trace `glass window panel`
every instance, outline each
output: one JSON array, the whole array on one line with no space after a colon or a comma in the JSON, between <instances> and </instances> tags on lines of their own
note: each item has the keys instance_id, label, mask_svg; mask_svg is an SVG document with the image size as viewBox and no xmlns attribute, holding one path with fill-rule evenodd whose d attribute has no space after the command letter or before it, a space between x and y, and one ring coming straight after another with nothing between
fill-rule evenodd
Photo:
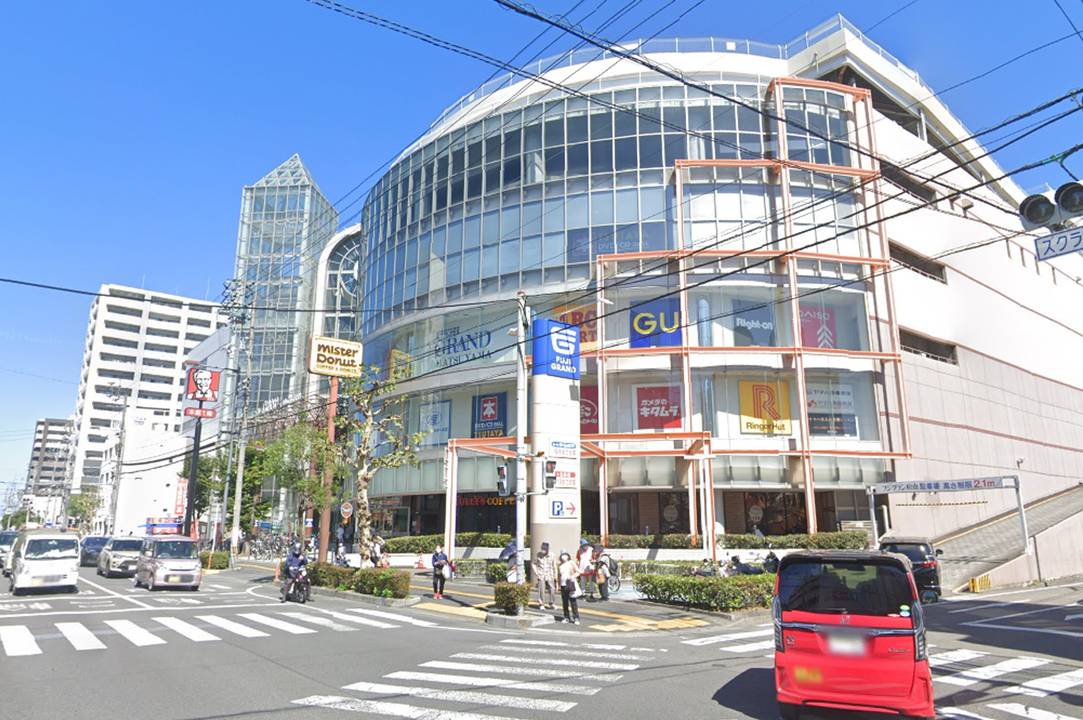
<instances>
[{"instance_id":1,"label":"glass window panel","mask_svg":"<svg viewBox=\"0 0 1083 720\"><path fill-rule=\"evenodd\" d=\"M449 254L447 260L446 271L447 285L458 285L461 279L461 256L459 253Z\"/></svg>"},{"instance_id":2,"label":"glass window panel","mask_svg":"<svg viewBox=\"0 0 1083 720\"><path fill-rule=\"evenodd\" d=\"M583 228L588 226L588 203L586 194L571 195L567 197L567 228Z\"/></svg>"},{"instance_id":3,"label":"glass window panel","mask_svg":"<svg viewBox=\"0 0 1083 720\"><path fill-rule=\"evenodd\" d=\"M617 171L637 169L637 141L635 137L617 139L615 146L615 165Z\"/></svg>"},{"instance_id":4,"label":"glass window panel","mask_svg":"<svg viewBox=\"0 0 1083 720\"><path fill-rule=\"evenodd\" d=\"M507 273L519 270L519 240L514 240L502 242L500 248L500 260L499 264L501 273Z\"/></svg>"},{"instance_id":5,"label":"glass window panel","mask_svg":"<svg viewBox=\"0 0 1083 720\"><path fill-rule=\"evenodd\" d=\"M612 254L614 251L615 239L615 232L613 226L595 226L591 228L591 239L594 256L605 254Z\"/></svg>"},{"instance_id":6,"label":"glass window panel","mask_svg":"<svg viewBox=\"0 0 1083 720\"><path fill-rule=\"evenodd\" d=\"M687 159L687 147L686 140L684 135L674 135L668 134L664 136L665 140L665 158L664 165L668 167L673 165L677 159Z\"/></svg>"},{"instance_id":7,"label":"glass window panel","mask_svg":"<svg viewBox=\"0 0 1083 720\"><path fill-rule=\"evenodd\" d=\"M663 187L645 187L640 189L640 194L642 213L642 219L645 221L651 220L658 221L665 219L665 192Z\"/></svg>"},{"instance_id":8,"label":"glass window panel","mask_svg":"<svg viewBox=\"0 0 1083 720\"><path fill-rule=\"evenodd\" d=\"M657 107L652 107L648 106L640 108L639 117L639 130L640 134L653 133L660 133L662 129L661 124L661 109Z\"/></svg>"},{"instance_id":9,"label":"glass window panel","mask_svg":"<svg viewBox=\"0 0 1083 720\"><path fill-rule=\"evenodd\" d=\"M637 116L631 108L627 111L619 111L615 113L614 124L614 129L616 137L636 135L636 126Z\"/></svg>"},{"instance_id":10,"label":"glass window panel","mask_svg":"<svg viewBox=\"0 0 1083 720\"><path fill-rule=\"evenodd\" d=\"M723 105L716 105L711 108L713 117L714 131L735 131L737 128L735 107L731 104L725 104Z\"/></svg>"},{"instance_id":11,"label":"glass window panel","mask_svg":"<svg viewBox=\"0 0 1083 720\"><path fill-rule=\"evenodd\" d=\"M544 265L547 267L563 267L565 259L565 240L564 233L559 232L557 233L548 233L544 235L542 252Z\"/></svg>"},{"instance_id":12,"label":"glass window panel","mask_svg":"<svg viewBox=\"0 0 1083 720\"><path fill-rule=\"evenodd\" d=\"M610 111L599 113L592 113L590 117L590 136L592 140L599 140L613 137L613 113Z\"/></svg>"},{"instance_id":13,"label":"glass window panel","mask_svg":"<svg viewBox=\"0 0 1083 720\"><path fill-rule=\"evenodd\" d=\"M519 154L521 147L521 133L519 129L506 131L504 134L504 158Z\"/></svg>"},{"instance_id":14,"label":"glass window panel","mask_svg":"<svg viewBox=\"0 0 1083 720\"><path fill-rule=\"evenodd\" d=\"M663 108L663 120L665 132L678 132L684 130L686 126L685 119L685 110L683 106L676 107L667 107Z\"/></svg>"},{"instance_id":15,"label":"glass window panel","mask_svg":"<svg viewBox=\"0 0 1083 720\"><path fill-rule=\"evenodd\" d=\"M596 174L610 172L613 170L613 149L611 140L602 140L590 143L591 159L591 172Z\"/></svg>"},{"instance_id":16,"label":"glass window panel","mask_svg":"<svg viewBox=\"0 0 1083 720\"><path fill-rule=\"evenodd\" d=\"M524 128L523 135L524 151L541 149L542 145L542 128L540 124L533 124Z\"/></svg>"},{"instance_id":17,"label":"glass window panel","mask_svg":"<svg viewBox=\"0 0 1083 720\"><path fill-rule=\"evenodd\" d=\"M474 198L479 197L482 193L482 189L483 171L479 168L469 170L467 177L467 198Z\"/></svg>"},{"instance_id":18,"label":"glass window panel","mask_svg":"<svg viewBox=\"0 0 1083 720\"><path fill-rule=\"evenodd\" d=\"M658 251L666 249L666 234L665 223L660 222L642 223L642 247L643 251Z\"/></svg>"},{"instance_id":19,"label":"glass window panel","mask_svg":"<svg viewBox=\"0 0 1083 720\"><path fill-rule=\"evenodd\" d=\"M502 217L501 228L501 240L507 240L513 238L518 238L520 233L520 208L518 205L503 208L501 212Z\"/></svg>"},{"instance_id":20,"label":"glass window panel","mask_svg":"<svg viewBox=\"0 0 1083 720\"><path fill-rule=\"evenodd\" d=\"M522 231L523 235L540 235L542 228L542 222L541 218L542 210L542 202L529 202L522 205Z\"/></svg>"},{"instance_id":21,"label":"glass window panel","mask_svg":"<svg viewBox=\"0 0 1083 720\"><path fill-rule=\"evenodd\" d=\"M480 166L482 162L482 143L480 140L472 143L468 146L468 157L467 161L469 167L474 168Z\"/></svg>"},{"instance_id":22,"label":"glass window panel","mask_svg":"<svg viewBox=\"0 0 1083 720\"><path fill-rule=\"evenodd\" d=\"M568 231L567 236L567 259L569 264L573 263L586 262L590 257L590 240L589 230L585 229L573 229Z\"/></svg>"},{"instance_id":23,"label":"glass window panel","mask_svg":"<svg viewBox=\"0 0 1083 720\"><path fill-rule=\"evenodd\" d=\"M448 254L460 252L462 245L462 221L457 221L448 225L447 244Z\"/></svg>"},{"instance_id":24,"label":"glass window panel","mask_svg":"<svg viewBox=\"0 0 1083 720\"><path fill-rule=\"evenodd\" d=\"M648 135L639 137L640 168L653 167L660 167L663 165L662 148L662 138L658 135Z\"/></svg>"},{"instance_id":25,"label":"glass window panel","mask_svg":"<svg viewBox=\"0 0 1083 720\"><path fill-rule=\"evenodd\" d=\"M454 204L461 203L464 198L465 187L464 182L464 177L461 173L453 176L451 182L451 203Z\"/></svg>"},{"instance_id":26,"label":"glass window panel","mask_svg":"<svg viewBox=\"0 0 1083 720\"><path fill-rule=\"evenodd\" d=\"M624 189L616 191L616 204L615 221L618 223L635 223L638 219L638 192L633 188L629 189Z\"/></svg>"},{"instance_id":27,"label":"glass window panel","mask_svg":"<svg viewBox=\"0 0 1083 720\"><path fill-rule=\"evenodd\" d=\"M453 174L458 173L462 173L465 169L465 149L461 147L451 150L451 171Z\"/></svg>"},{"instance_id":28,"label":"glass window panel","mask_svg":"<svg viewBox=\"0 0 1083 720\"><path fill-rule=\"evenodd\" d=\"M639 252L639 227L635 223L626 225L619 225L616 229L616 252L619 253Z\"/></svg>"},{"instance_id":29,"label":"glass window panel","mask_svg":"<svg viewBox=\"0 0 1083 720\"><path fill-rule=\"evenodd\" d=\"M464 226L463 249L469 249L479 247L481 239L481 217L476 215L466 218Z\"/></svg>"},{"instance_id":30,"label":"glass window panel","mask_svg":"<svg viewBox=\"0 0 1083 720\"><path fill-rule=\"evenodd\" d=\"M556 178L563 177L565 173L565 152L564 147L549 148L545 150L545 173L547 178Z\"/></svg>"},{"instance_id":31,"label":"glass window panel","mask_svg":"<svg viewBox=\"0 0 1083 720\"><path fill-rule=\"evenodd\" d=\"M591 193L591 225L607 225L613 222L613 191L604 191Z\"/></svg>"},{"instance_id":32,"label":"glass window panel","mask_svg":"<svg viewBox=\"0 0 1083 720\"><path fill-rule=\"evenodd\" d=\"M480 249L473 249L464 252L462 255L462 278L463 282L473 281L478 280Z\"/></svg>"},{"instance_id":33,"label":"glass window panel","mask_svg":"<svg viewBox=\"0 0 1083 720\"><path fill-rule=\"evenodd\" d=\"M545 147L551 147L564 144L564 122L562 117L557 119L546 120L544 124L545 138Z\"/></svg>"},{"instance_id":34,"label":"glass window panel","mask_svg":"<svg viewBox=\"0 0 1083 720\"><path fill-rule=\"evenodd\" d=\"M566 121L567 123L567 144L576 143L588 140L588 129L587 131L588 122L586 114L577 116L569 116Z\"/></svg>"},{"instance_id":35,"label":"glass window panel","mask_svg":"<svg viewBox=\"0 0 1083 720\"><path fill-rule=\"evenodd\" d=\"M500 177L501 164L497 163L486 165L485 172L485 187L486 193L498 192L501 188Z\"/></svg>"},{"instance_id":36,"label":"glass window panel","mask_svg":"<svg viewBox=\"0 0 1083 720\"><path fill-rule=\"evenodd\" d=\"M511 187L516 185L520 182L521 176L521 163L519 155L515 157L505 160L503 166L503 182L505 187Z\"/></svg>"},{"instance_id":37,"label":"glass window panel","mask_svg":"<svg viewBox=\"0 0 1083 720\"><path fill-rule=\"evenodd\" d=\"M569 145L567 149L567 173L569 176L584 175L589 172L589 155L587 142L574 145Z\"/></svg>"},{"instance_id":38,"label":"glass window panel","mask_svg":"<svg viewBox=\"0 0 1083 720\"><path fill-rule=\"evenodd\" d=\"M499 212L494 210L483 214L483 231L482 229L483 244L487 246L499 243L499 231L500 225Z\"/></svg>"},{"instance_id":39,"label":"glass window panel","mask_svg":"<svg viewBox=\"0 0 1083 720\"><path fill-rule=\"evenodd\" d=\"M524 270L540 268L542 265L542 239L541 235L525 236L522 242L522 267Z\"/></svg>"},{"instance_id":40,"label":"glass window panel","mask_svg":"<svg viewBox=\"0 0 1083 720\"><path fill-rule=\"evenodd\" d=\"M543 182L546 176L543 155L543 151L539 150L527 150L523 156L524 172L524 184L533 184Z\"/></svg>"},{"instance_id":41,"label":"glass window panel","mask_svg":"<svg viewBox=\"0 0 1083 720\"><path fill-rule=\"evenodd\" d=\"M487 246L483 248L482 263L482 277L493 277L499 274L498 259L499 251L499 245Z\"/></svg>"},{"instance_id":42,"label":"glass window panel","mask_svg":"<svg viewBox=\"0 0 1083 720\"><path fill-rule=\"evenodd\" d=\"M564 196L546 198L544 206L543 223L545 231L557 230L561 230L565 227L564 222Z\"/></svg>"},{"instance_id":43,"label":"glass window panel","mask_svg":"<svg viewBox=\"0 0 1083 720\"><path fill-rule=\"evenodd\" d=\"M485 141L485 159L487 163L501 160L501 135L498 133L490 137L487 137Z\"/></svg>"}]
</instances>

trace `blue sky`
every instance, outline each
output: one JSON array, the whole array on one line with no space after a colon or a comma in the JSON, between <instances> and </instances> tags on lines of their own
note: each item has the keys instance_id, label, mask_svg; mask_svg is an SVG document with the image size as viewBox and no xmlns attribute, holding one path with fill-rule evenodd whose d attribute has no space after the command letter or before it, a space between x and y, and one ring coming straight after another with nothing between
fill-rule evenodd
<instances>
[{"instance_id":1,"label":"blue sky","mask_svg":"<svg viewBox=\"0 0 1083 720\"><path fill-rule=\"evenodd\" d=\"M0 126L5 170L0 177L0 275L94 290L107 281L215 299L232 271L241 189L297 151L333 202L405 145L450 103L491 74L492 68L296 0L238 0L227 3L80 3L7 4L0 30ZM864 29L902 8L869 34L939 90L1071 31L1053 0L962 2L887 0L830 3L787 0L740 3L707 0L664 35L713 36L787 42L839 11ZM35 418L73 412L89 299L0 284L0 484L24 477ZM1083 40L1075 36L943 97L970 129L979 129L1083 83L1079 68ZM356 6L502 58L509 58L542 28L485 0L410 2L356 2ZM999 155L1005 169L1048 155L1083 138L1079 114ZM658 7L663 0L644 0L606 36L613 39ZM1055 165L1020 178L1026 188L1068 179ZM678 0L637 34L648 36L694 2ZM545 12L566 12L575 0L536 0ZM1060 0L1082 29L1083 0ZM586 26L617 10L624 0L608 0ZM593 10L604 0L585 0L571 17ZM1083 174L1083 158L1076 156L1069 167ZM552 31L526 55L555 37Z\"/></svg>"}]
</instances>

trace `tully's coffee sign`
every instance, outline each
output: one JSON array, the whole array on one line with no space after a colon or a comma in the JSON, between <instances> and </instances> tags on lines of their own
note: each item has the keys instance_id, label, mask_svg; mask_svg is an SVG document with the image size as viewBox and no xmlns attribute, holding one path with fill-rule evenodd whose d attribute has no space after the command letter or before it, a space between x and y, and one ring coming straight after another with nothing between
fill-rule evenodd
<instances>
[{"instance_id":1,"label":"tully's coffee sign","mask_svg":"<svg viewBox=\"0 0 1083 720\"><path fill-rule=\"evenodd\" d=\"M362 343L355 342L326 337L314 336L311 341L308 368L311 373L321 375L345 378L355 378L361 376Z\"/></svg>"}]
</instances>

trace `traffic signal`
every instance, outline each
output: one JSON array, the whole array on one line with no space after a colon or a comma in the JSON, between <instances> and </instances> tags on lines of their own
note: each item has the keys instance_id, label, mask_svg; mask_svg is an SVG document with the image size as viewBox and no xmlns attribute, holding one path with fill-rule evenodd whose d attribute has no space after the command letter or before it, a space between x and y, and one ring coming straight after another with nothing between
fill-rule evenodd
<instances>
[{"instance_id":1,"label":"traffic signal","mask_svg":"<svg viewBox=\"0 0 1083 720\"><path fill-rule=\"evenodd\" d=\"M508 478L508 470L506 464L501 464L497 466L497 489L499 496L505 497L510 495L510 490Z\"/></svg>"},{"instance_id":2,"label":"traffic signal","mask_svg":"<svg viewBox=\"0 0 1083 720\"><path fill-rule=\"evenodd\" d=\"M544 482L546 491L554 488L556 484L557 474L556 468L557 464L555 460L544 460Z\"/></svg>"},{"instance_id":3,"label":"traffic signal","mask_svg":"<svg viewBox=\"0 0 1083 720\"><path fill-rule=\"evenodd\" d=\"M1068 219L1083 215L1083 185L1078 182L1067 182L1051 194L1047 193L1030 195L1022 201L1019 207L1019 213L1025 230L1031 230L1042 228L1055 228L1065 223Z\"/></svg>"}]
</instances>

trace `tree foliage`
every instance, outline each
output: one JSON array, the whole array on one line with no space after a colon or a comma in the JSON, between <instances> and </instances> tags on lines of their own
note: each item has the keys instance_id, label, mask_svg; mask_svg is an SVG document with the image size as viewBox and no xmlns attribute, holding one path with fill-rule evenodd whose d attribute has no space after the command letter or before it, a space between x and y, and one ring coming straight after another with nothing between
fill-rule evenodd
<instances>
[{"instance_id":1,"label":"tree foliage","mask_svg":"<svg viewBox=\"0 0 1083 720\"><path fill-rule=\"evenodd\" d=\"M69 516L69 524L73 519L81 532L88 532L92 527L95 515L100 506L101 500L99 493L96 487L84 485L80 493L69 496L67 512Z\"/></svg>"},{"instance_id":2,"label":"tree foliage","mask_svg":"<svg viewBox=\"0 0 1083 720\"><path fill-rule=\"evenodd\" d=\"M263 452L264 474L276 476L282 486L292 490L297 503L295 510L298 517L310 508L321 512L330 507L333 497L331 489L324 484L324 473L329 470L333 472L340 468L340 454L324 430L303 419L290 426L275 440L266 446Z\"/></svg>"}]
</instances>

